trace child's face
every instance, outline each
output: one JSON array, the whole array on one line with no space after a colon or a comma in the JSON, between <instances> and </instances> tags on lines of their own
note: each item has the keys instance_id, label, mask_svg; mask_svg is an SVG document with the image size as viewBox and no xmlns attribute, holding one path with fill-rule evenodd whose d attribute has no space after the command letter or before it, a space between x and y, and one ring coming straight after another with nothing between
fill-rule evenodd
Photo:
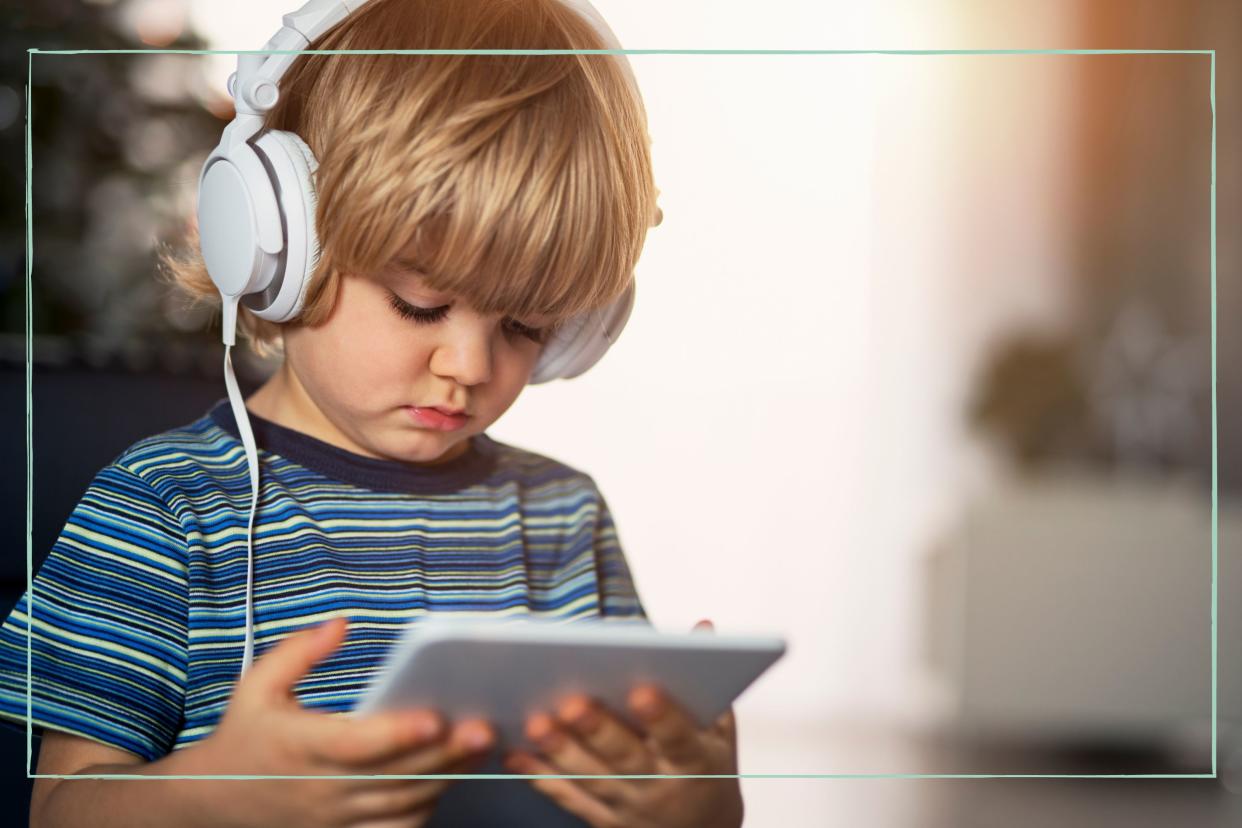
<instances>
[{"instance_id":1,"label":"child's face","mask_svg":"<svg viewBox=\"0 0 1242 828\"><path fill-rule=\"evenodd\" d=\"M338 297L328 320L317 327L291 326L285 330L286 372L290 374L287 400L308 434L361 455L410 462L430 463L452 459L466 449L469 436L483 432L511 406L527 383L542 348L528 333L548 323L540 319L515 320L481 315L456 297L433 291L414 273L393 271L370 278L350 276L341 279ZM463 409L468 417L454 430L438 429L412 411L412 407ZM416 311L422 319L404 317Z\"/></svg>"}]
</instances>

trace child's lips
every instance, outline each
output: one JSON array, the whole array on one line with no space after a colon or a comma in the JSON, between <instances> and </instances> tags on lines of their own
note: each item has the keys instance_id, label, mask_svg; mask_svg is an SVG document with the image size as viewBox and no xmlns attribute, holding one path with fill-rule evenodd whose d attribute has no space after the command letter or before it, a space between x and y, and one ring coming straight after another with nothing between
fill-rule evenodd
<instances>
[{"instance_id":1,"label":"child's lips","mask_svg":"<svg viewBox=\"0 0 1242 828\"><path fill-rule=\"evenodd\" d=\"M419 425L442 431L454 431L463 427L469 419L469 415L465 414L462 410L446 409L434 407L405 406L404 408Z\"/></svg>"}]
</instances>

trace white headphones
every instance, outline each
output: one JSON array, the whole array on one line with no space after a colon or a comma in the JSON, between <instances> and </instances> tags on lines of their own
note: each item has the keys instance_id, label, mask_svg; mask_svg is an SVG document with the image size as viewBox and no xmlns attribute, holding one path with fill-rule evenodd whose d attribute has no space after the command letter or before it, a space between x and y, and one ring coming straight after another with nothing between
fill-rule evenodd
<instances>
[{"instance_id":1,"label":"white headphones","mask_svg":"<svg viewBox=\"0 0 1242 828\"><path fill-rule=\"evenodd\" d=\"M257 447L231 362L239 302L260 318L278 323L293 320L301 312L307 289L319 259L314 175L318 164L309 146L293 132L264 129L263 115L279 101L278 82L298 55L294 54L241 54L228 86L237 113L204 163L199 181L198 220L201 247L207 270L222 297L222 338L225 345L224 374L234 418L249 461L251 504L247 540L246 630L242 666L243 675L253 661L253 530L259 491ZM530 381L534 383L579 376L599 361L624 328L634 304L634 279L624 293L610 305L566 320L543 347ZM370 0L311 0L296 11L282 16L283 26L261 49L293 53L307 48L320 36ZM609 49L621 49L610 27L587 0L561 0L592 23ZM632 84L633 72L625 55L617 54Z\"/></svg>"},{"instance_id":2,"label":"white headphones","mask_svg":"<svg viewBox=\"0 0 1242 828\"><path fill-rule=\"evenodd\" d=\"M319 247L315 224L316 202L314 174L318 164L309 146L294 132L263 129L262 116L279 100L278 82L297 55L239 55L237 72L229 78L229 91L235 101L236 115L205 162L199 179L198 218L201 246L207 269L223 298L223 342L233 345L239 301L258 317L275 322L293 320L302 310L307 288L319 259ZM622 332L634 304L633 280L628 288L613 304L567 320L544 346L531 377L532 384L578 376L596 364ZM263 50L305 50L318 37L369 0L311 0L300 9L283 17L283 27L264 45ZM561 0L584 16L599 32L610 50L620 48L612 31L595 9L583 0ZM634 77L625 56L618 54L629 77Z\"/></svg>"}]
</instances>

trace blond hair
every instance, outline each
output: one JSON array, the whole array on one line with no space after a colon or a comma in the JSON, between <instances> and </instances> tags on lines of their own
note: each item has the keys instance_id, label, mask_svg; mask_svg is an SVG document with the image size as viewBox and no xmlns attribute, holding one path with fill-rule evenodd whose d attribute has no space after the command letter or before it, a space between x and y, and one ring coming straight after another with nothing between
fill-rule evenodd
<instances>
[{"instance_id":1,"label":"blond hair","mask_svg":"<svg viewBox=\"0 0 1242 828\"><path fill-rule=\"evenodd\" d=\"M314 325L330 315L340 279L347 274L371 275L398 263L421 272L432 288L459 296L480 312L562 319L611 302L626 288L657 209L645 114L637 91L619 58L612 55L308 54L299 56L281 81L281 99L266 116L266 127L297 132L318 158L316 223L322 252L298 323ZM607 44L589 22L559 0L374 0L309 46L313 49L607 49ZM199 251L197 229L190 227L183 250L163 252L161 262L168 279L200 301L218 297ZM281 326L256 317L243 307L238 324L260 355L279 345ZM415 250L415 261L396 261L407 248Z\"/></svg>"}]
</instances>

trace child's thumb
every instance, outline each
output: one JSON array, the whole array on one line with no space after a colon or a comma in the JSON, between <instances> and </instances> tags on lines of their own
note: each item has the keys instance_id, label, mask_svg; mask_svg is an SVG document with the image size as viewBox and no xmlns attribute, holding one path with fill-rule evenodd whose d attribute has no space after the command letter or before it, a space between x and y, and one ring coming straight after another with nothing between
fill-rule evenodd
<instances>
[{"instance_id":1,"label":"child's thumb","mask_svg":"<svg viewBox=\"0 0 1242 828\"><path fill-rule=\"evenodd\" d=\"M701 630L710 632L714 630L714 625L710 619L701 619L693 626L692 631L697 631Z\"/></svg>"},{"instance_id":2,"label":"child's thumb","mask_svg":"<svg viewBox=\"0 0 1242 828\"><path fill-rule=\"evenodd\" d=\"M334 618L319 625L301 630L283 639L271 650L255 661L252 667L243 678L239 686L240 691L257 698L268 700L286 700L291 696L293 687L317 663L326 657L342 643L347 624L344 618Z\"/></svg>"}]
</instances>

